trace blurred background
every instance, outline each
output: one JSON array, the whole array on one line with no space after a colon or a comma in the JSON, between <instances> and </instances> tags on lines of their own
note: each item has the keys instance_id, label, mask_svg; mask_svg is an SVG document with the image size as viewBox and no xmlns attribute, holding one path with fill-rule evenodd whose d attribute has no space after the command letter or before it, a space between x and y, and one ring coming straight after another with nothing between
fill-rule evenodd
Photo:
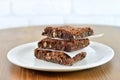
<instances>
[{"instance_id":1,"label":"blurred background","mask_svg":"<svg viewBox=\"0 0 120 80\"><path fill-rule=\"evenodd\" d=\"M113 25L120 26L120 0L0 0L0 29L10 28L17 27L25 26L38 25L55 24L96 24Z\"/></svg>"}]
</instances>

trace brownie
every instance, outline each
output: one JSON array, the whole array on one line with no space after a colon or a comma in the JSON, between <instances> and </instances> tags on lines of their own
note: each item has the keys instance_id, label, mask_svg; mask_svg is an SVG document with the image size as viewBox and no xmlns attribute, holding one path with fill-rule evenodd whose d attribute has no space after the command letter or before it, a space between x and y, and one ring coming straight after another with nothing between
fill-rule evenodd
<instances>
[{"instance_id":1,"label":"brownie","mask_svg":"<svg viewBox=\"0 0 120 80\"><path fill-rule=\"evenodd\" d=\"M43 33L42 34L42 35L54 38L68 39L78 39L93 35L93 29L89 27L75 27L67 25L63 25L65 26L55 26L57 27L53 26L49 26L45 28Z\"/></svg>"},{"instance_id":2,"label":"brownie","mask_svg":"<svg viewBox=\"0 0 120 80\"><path fill-rule=\"evenodd\" d=\"M42 39L42 40L38 42L38 47L41 48L48 49L59 50L69 52L77 50L84 48L88 46L90 42L89 43L89 39L85 38L87 39L72 40L61 40L55 39L46 38Z\"/></svg>"},{"instance_id":3,"label":"brownie","mask_svg":"<svg viewBox=\"0 0 120 80\"><path fill-rule=\"evenodd\" d=\"M85 58L86 56L86 52L82 52L78 54L74 57L72 58L67 55L63 52L50 51L44 50L39 50L37 47L34 51L34 54L36 58L50 62L56 63L64 65L71 65L76 62Z\"/></svg>"}]
</instances>

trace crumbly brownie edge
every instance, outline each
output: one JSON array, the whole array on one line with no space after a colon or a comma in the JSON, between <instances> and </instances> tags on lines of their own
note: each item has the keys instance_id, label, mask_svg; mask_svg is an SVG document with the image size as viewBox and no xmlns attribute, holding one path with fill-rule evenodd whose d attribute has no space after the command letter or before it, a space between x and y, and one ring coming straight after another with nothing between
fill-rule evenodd
<instances>
[{"instance_id":1,"label":"crumbly brownie edge","mask_svg":"<svg viewBox=\"0 0 120 80\"><path fill-rule=\"evenodd\" d=\"M38 50L38 48L36 48L34 52L34 56L39 59L44 60L50 62L51 62L63 65L74 65L72 64L83 59L86 57L86 52L79 53L79 54L72 58L69 57L69 56L62 52L55 52L43 50Z\"/></svg>"},{"instance_id":2,"label":"crumbly brownie edge","mask_svg":"<svg viewBox=\"0 0 120 80\"><path fill-rule=\"evenodd\" d=\"M58 38L67 39L78 39L93 35L93 29L89 27L79 28L81 27L75 28L74 28L70 26L71 27L67 26L68 27L64 26L66 27L62 26L64 27L47 27L45 28L43 33L41 34L43 35L54 38Z\"/></svg>"},{"instance_id":3,"label":"crumbly brownie edge","mask_svg":"<svg viewBox=\"0 0 120 80\"><path fill-rule=\"evenodd\" d=\"M90 44L89 39L85 39L75 40L59 40L47 38L46 38L42 39L42 40L38 42L38 47L41 48L48 49L59 50L69 52L77 50L79 50L86 47Z\"/></svg>"}]
</instances>

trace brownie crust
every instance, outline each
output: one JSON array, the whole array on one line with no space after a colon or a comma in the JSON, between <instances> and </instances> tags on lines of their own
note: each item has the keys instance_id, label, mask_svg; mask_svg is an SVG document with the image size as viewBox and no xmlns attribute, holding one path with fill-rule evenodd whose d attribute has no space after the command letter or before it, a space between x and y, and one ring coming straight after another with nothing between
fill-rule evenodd
<instances>
[{"instance_id":1,"label":"brownie crust","mask_svg":"<svg viewBox=\"0 0 120 80\"><path fill-rule=\"evenodd\" d=\"M48 49L59 50L69 52L77 50L79 50L86 47L90 44L89 39L85 38L87 39L73 40L61 40L46 38L44 38L44 39L38 42L38 48Z\"/></svg>"},{"instance_id":2,"label":"brownie crust","mask_svg":"<svg viewBox=\"0 0 120 80\"><path fill-rule=\"evenodd\" d=\"M93 29L92 29L89 27L74 27L72 26L66 25L64 26L49 26L45 28L43 33L42 34L42 35L54 38L68 39L78 39L93 35Z\"/></svg>"},{"instance_id":3,"label":"brownie crust","mask_svg":"<svg viewBox=\"0 0 120 80\"><path fill-rule=\"evenodd\" d=\"M34 51L34 54L36 58L50 62L51 62L64 65L73 65L73 63L74 63L85 58L86 56L86 52L82 52L78 54L74 57L72 58L67 55L63 52L47 51L48 50L39 50L37 47Z\"/></svg>"}]
</instances>

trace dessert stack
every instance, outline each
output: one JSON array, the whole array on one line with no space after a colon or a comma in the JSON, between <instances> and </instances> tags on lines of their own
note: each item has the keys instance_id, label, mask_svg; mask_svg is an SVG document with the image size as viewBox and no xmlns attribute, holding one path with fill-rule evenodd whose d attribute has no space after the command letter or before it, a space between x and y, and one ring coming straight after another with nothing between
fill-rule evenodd
<instances>
[{"instance_id":1,"label":"dessert stack","mask_svg":"<svg viewBox=\"0 0 120 80\"><path fill-rule=\"evenodd\" d=\"M47 37L43 39L38 42L38 49L37 47L34 51L34 54L36 58L50 62L51 62L63 65L72 65L72 64L85 58L87 53L86 52L82 52L81 50L87 47L90 43L89 39L86 37L93 35L93 29L92 29L89 27L76 27L65 25L63 26L49 26L45 28L43 33L42 34L43 36L47 36Z\"/></svg>"}]
</instances>

